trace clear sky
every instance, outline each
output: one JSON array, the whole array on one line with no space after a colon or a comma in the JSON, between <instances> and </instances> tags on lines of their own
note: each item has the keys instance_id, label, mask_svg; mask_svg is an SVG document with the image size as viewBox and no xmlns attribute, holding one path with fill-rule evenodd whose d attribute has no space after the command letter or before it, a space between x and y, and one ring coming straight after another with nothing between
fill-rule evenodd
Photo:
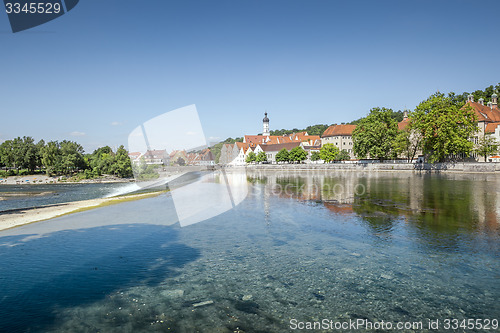
<instances>
[{"instance_id":1,"label":"clear sky","mask_svg":"<svg viewBox=\"0 0 500 333\"><path fill-rule=\"evenodd\" d=\"M271 129L300 128L319 123L337 123L351 121L367 114L371 107L382 106L397 109L412 108L436 91L460 93L480 89L500 82L500 49L498 40L500 1L423 0L413 1L260 0L201 1L179 0L82 0L69 14L25 32L11 33L6 13L0 12L0 141L25 135L47 140L76 139L89 153L98 146L127 144L127 135L141 123L165 112L195 103L206 135L211 141L261 132L263 113L268 110Z\"/></svg>"}]
</instances>

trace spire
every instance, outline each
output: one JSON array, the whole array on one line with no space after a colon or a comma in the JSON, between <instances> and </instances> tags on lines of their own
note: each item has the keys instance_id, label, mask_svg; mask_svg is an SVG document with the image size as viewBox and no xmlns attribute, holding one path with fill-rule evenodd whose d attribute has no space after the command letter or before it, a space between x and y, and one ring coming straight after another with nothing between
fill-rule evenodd
<instances>
[{"instance_id":1,"label":"spire","mask_svg":"<svg viewBox=\"0 0 500 333\"><path fill-rule=\"evenodd\" d=\"M267 112L265 112L265 117L263 119L263 131L262 135L267 136L271 135L270 134L269 127L269 118L267 116Z\"/></svg>"},{"instance_id":2,"label":"spire","mask_svg":"<svg viewBox=\"0 0 500 333\"><path fill-rule=\"evenodd\" d=\"M496 107L497 105L498 95L494 92L492 95L492 103L493 107Z\"/></svg>"},{"instance_id":3,"label":"spire","mask_svg":"<svg viewBox=\"0 0 500 333\"><path fill-rule=\"evenodd\" d=\"M474 96L471 94L469 94L468 97L468 101L473 102L474 102Z\"/></svg>"}]
</instances>

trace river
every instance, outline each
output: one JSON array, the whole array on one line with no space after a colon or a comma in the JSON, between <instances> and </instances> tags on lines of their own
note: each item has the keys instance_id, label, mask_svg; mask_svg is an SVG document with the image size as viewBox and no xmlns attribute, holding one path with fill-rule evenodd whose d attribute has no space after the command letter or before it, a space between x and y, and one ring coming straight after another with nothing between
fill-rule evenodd
<instances>
[{"instance_id":1,"label":"river","mask_svg":"<svg viewBox=\"0 0 500 333\"><path fill-rule=\"evenodd\" d=\"M500 317L500 177L489 174L462 175L453 174L294 172L286 173L254 171L244 175L247 196L236 207L204 220L182 227L177 221L175 197L168 193L152 198L97 209L0 232L0 332L145 332L149 331L198 332L285 332L308 323L381 323L420 323L424 331L432 320L439 320L439 331L445 331L446 319L490 321L490 332ZM193 207L203 206L203 199L193 200ZM477 327L466 332L484 331ZM420 331L417 326L405 331Z\"/></svg>"}]
</instances>

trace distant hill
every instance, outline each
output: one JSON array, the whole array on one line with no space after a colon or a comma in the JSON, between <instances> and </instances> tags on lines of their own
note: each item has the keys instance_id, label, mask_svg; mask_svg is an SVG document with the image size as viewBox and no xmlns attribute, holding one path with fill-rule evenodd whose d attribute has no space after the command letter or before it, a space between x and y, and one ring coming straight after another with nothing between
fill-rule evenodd
<instances>
[{"instance_id":1,"label":"distant hill","mask_svg":"<svg viewBox=\"0 0 500 333\"><path fill-rule=\"evenodd\" d=\"M299 129L295 128L290 130L283 129L270 131L271 136L272 135L280 136L287 135L293 133L301 132L305 131L310 135L317 135L321 136L323 133L330 125L324 124L316 124L318 125L313 125L309 126L304 129Z\"/></svg>"},{"instance_id":2,"label":"distant hill","mask_svg":"<svg viewBox=\"0 0 500 333\"><path fill-rule=\"evenodd\" d=\"M403 120L403 111L399 110L397 111L392 111L392 118L399 122ZM347 124L355 125L359 124L360 121L366 117L363 117L353 121Z\"/></svg>"}]
</instances>

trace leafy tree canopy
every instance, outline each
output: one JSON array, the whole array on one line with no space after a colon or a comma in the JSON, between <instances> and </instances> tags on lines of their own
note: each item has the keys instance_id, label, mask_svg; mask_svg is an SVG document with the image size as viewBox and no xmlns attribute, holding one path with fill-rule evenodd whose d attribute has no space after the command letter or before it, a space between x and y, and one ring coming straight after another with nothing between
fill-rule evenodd
<instances>
[{"instance_id":1,"label":"leafy tree canopy","mask_svg":"<svg viewBox=\"0 0 500 333\"><path fill-rule=\"evenodd\" d=\"M249 152L246 159L246 163L251 163L256 161L256 157L257 157L255 153L252 151L250 152Z\"/></svg>"},{"instance_id":2,"label":"leafy tree canopy","mask_svg":"<svg viewBox=\"0 0 500 333\"><path fill-rule=\"evenodd\" d=\"M287 149L284 148L278 152L275 157L277 162L288 162L290 161L289 157L289 153Z\"/></svg>"},{"instance_id":3,"label":"leafy tree canopy","mask_svg":"<svg viewBox=\"0 0 500 333\"><path fill-rule=\"evenodd\" d=\"M329 163L335 160L340 151L338 147L330 143L326 143L328 144L324 144L320 150L320 157L325 163Z\"/></svg>"},{"instance_id":4,"label":"leafy tree canopy","mask_svg":"<svg viewBox=\"0 0 500 333\"><path fill-rule=\"evenodd\" d=\"M495 138L490 135L484 135L486 136L480 138L476 147L474 150L477 154L484 157L485 163L486 161L488 156L495 154L499 151L499 144L496 140Z\"/></svg>"},{"instance_id":5,"label":"leafy tree canopy","mask_svg":"<svg viewBox=\"0 0 500 333\"><path fill-rule=\"evenodd\" d=\"M435 93L426 100L420 103L411 115L412 121L412 127L422 134L423 142L423 148L424 152L430 154L430 162L442 162L446 160L452 160L461 157L470 155L473 150L474 145L469 139L477 131L476 116L470 108L464 108L453 101L451 97L446 97L441 93Z\"/></svg>"},{"instance_id":6,"label":"leafy tree canopy","mask_svg":"<svg viewBox=\"0 0 500 333\"><path fill-rule=\"evenodd\" d=\"M350 160L350 154L344 149L339 152L340 153L336 156L336 160L342 161L346 160Z\"/></svg>"},{"instance_id":7,"label":"leafy tree canopy","mask_svg":"<svg viewBox=\"0 0 500 333\"><path fill-rule=\"evenodd\" d=\"M298 146L291 149L291 151L289 153L289 159L292 161L297 162L301 162L307 159L307 153L302 147Z\"/></svg>"},{"instance_id":8,"label":"leafy tree canopy","mask_svg":"<svg viewBox=\"0 0 500 333\"><path fill-rule=\"evenodd\" d=\"M263 162L267 161L267 155L265 154L266 153L262 151L258 153L256 157L256 162Z\"/></svg>"},{"instance_id":9,"label":"leafy tree canopy","mask_svg":"<svg viewBox=\"0 0 500 333\"><path fill-rule=\"evenodd\" d=\"M396 111L390 110L392 109L386 109L391 111L390 115L396 122L400 122L403 120L404 116L404 112L400 110ZM361 123L365 118L366 117L363 117L356 120L350 122L349 124L353 125L357 125Z\"/></svg>"},{"instance_id":10,"label":"leafy tree canopy","mask_svg":"<svg viewBox=\"0 0 500 333\"><path fill-rule=\"evenodd\" d=\"M316 151L315 151L311 153L311 161L317 161L321 159L320 154L320 152Z\"/></svg>"},{"instance_id":11,"label":"leafy tree canopy","mask_svg":"<svg viewBox=\"0 0 500 333\"><path fill-rule=\"evenodd\" d=\"M361 119L354 130L352 136L354 153L361 158L368 158L366 157L376 158L381 160L390 158L394 155L393 150L393 143L396 137L398 130L397 122L393 117L393 111L390 109L377 107L372 109L367 117Z\"/></svg>"},{"instance_id":12,"label":"leafy tree canopy","mask_svg":"<svg viewBox=\"0 0 500 333\"><path fill-rule=\"evenodd\" d=\"M322 124L315 124L317 125L312 125L308 126L304 129L292 128L294 129L286 129L274 130L270 131L270 135L274 135L279 136L288 135L294 133L306 131L309 135L316 135L321 136L324 132L330 125Z\"/></svg>"}]
</instances>

